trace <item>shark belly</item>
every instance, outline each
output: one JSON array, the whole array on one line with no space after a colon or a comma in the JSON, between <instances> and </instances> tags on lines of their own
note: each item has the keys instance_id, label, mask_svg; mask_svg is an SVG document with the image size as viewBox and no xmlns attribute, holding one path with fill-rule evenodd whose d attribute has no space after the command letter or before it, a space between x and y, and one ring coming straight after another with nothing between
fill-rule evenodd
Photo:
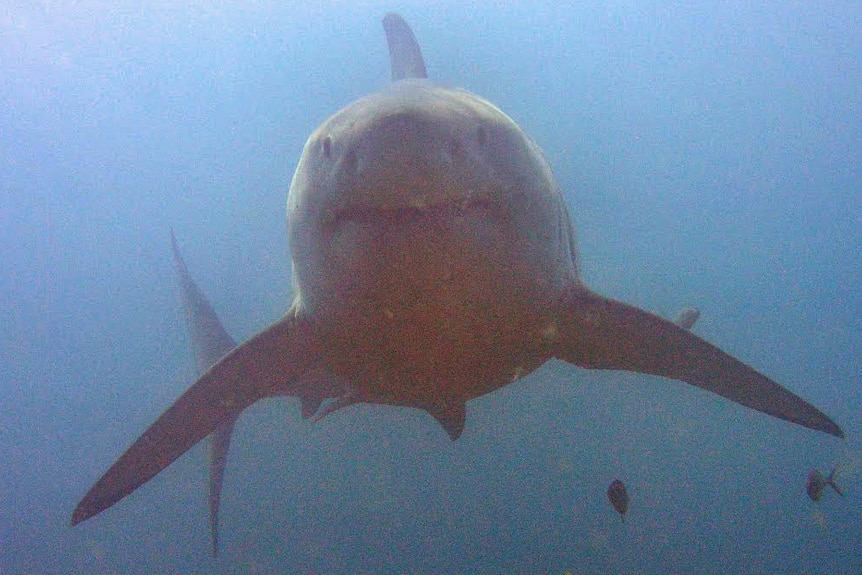
<instances>
[{"instance_id":1,"label":"shark belly","mask_svg":"<svg viewBox=\"0 0 862 575\"><path fill-rule=\"evenodd\" d=\"M321 250L313 268L327 270L303 290L303 301L308 300L323 346L328 369L354 384L353 392L364 401L421 407L465 401L501 387L536 368L551 355L542 335L550 319L536 311L549 308L552 291L547 270L556 263L552 258L534 258L529 240L482 208L463 210L447 206L425 210L399 210L341 223L338 233L349 236L349 241L330 242L339 248Z\"/></svg>"}]
</instances>

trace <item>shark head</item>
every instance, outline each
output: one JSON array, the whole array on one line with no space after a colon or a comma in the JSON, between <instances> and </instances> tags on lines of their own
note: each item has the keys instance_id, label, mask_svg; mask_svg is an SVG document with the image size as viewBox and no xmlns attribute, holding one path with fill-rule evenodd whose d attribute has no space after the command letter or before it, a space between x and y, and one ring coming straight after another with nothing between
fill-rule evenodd
<instances>
[{"instance_id":1,"label":"shark head","mask_svg":"<svg viewBox=\"0 0 862 575\"><path fill-rule=\"evenodd\" d=\"M567 212L548 164L538 147L509 117L491 103L465 90L438 86L424 79L403 79L381 91L354 102L330 117L309 137L294 176L287 201L290 246L299 301L318 312L323 299L331 300L345 296L345 277L357 289L357 279L369 274L379 281L389 268L407 281L424 281L445 277L460 264L497 261L508 267L520 267L544 283L558 284L577 276L575 243ZM412 254L411 272L398 268L397 254ZM505 257L475 257L505 250Z\"/></svg>"}]
</instances>

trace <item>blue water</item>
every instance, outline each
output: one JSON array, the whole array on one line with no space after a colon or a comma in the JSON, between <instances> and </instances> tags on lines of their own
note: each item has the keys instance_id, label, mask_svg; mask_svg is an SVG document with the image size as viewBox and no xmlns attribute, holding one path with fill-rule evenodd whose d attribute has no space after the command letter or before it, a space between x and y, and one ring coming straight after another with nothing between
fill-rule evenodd
<instances>
[{"instance_id":1,"label":"blue water","mask_svg":"<svg viewBox=\"0 0 862 575\"><path fill-rule=\"evenodd\" d=\"M240 573L593 574L741 573L856 574L862 572L862 100L862 10L857 3L753 2L717 6L636 2L553 4L426 2L223 3L55 1L10 1L0 11L0 573ZM848 434L843 441L765 416L680 383L634 375L590 372L556 363L468 406L466 431L455 444L427 414L407 409L355 406L314 424L301 420L296 400L264 400L247 411L237 427L223 496L221 557L211 559L206 506L206 449L198 446L129 498L73 529L67 525L76 502L135 438L194 380L195 373L170 259L168 228L175 228L191 270L235 338L243 340L279 317L291 299L284 216L286 189L306 137L329 113L388 82L388 55L379 19L394 7L413 25L433 78L467 88L497 103L542 145L566 194L579 235L584 279L596 290L666 315L687 304L702 308L698 333L788 386L834 418ZM844 499L829 491L819 504L807 499L804 480L810 467L826 472L840 464ZM604 493L615 477L627 482L632 507L623 525Z\"/></svg>"}]
</instances>

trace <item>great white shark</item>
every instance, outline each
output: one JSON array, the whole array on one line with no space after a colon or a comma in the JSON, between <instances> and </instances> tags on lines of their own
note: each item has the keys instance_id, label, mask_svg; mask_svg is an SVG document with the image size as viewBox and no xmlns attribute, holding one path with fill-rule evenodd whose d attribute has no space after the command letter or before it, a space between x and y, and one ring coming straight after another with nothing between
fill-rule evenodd
<instances>
[{"instance_id":1,"label":"great white shark","mask_svg":"<svg viewBox=\"0 0 862 575\"><path fill-rule=\"evenodd\" d=\"M357 402L425 409L455 441L464 429L466 402L520 379L554 357L586 369L625 370L680 380L772 416L842 438L842 429L822 412L781 385L672 321L591 291L581 279L574 228L564 198L539 147L502 110L471 92L428 82L422 54L407 23L391 13L383 19L392 63L392 83L383 90L352 102L325 121L308 138L292 180L287 199L288 234L295 298L282 319L233 349L202 375L99 479L72 512L73 525L100 513L137 489L213 431L262 398L278 395L297 396L308 410L331 398L328 412Z\"/></svg>"}]
</instances>

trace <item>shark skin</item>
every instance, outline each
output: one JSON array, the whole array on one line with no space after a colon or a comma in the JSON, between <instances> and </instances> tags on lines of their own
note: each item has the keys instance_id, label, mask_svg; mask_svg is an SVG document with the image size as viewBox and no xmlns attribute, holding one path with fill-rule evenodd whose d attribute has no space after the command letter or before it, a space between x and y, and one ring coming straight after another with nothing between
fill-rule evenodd
<instances>
[{"instance_id":1,"label":"shark skin","mask_svg":"<svg viewBox=\"0 0 862 575\"><path fill-rule=\"evenodd\" d=\"M201 375L237 345L235 341L227 332L220 319L209 302L190 275L177 243L173 228L171 234L171 243L174 265L181 291L181 298L192 345L193 354L198 372ZM239 413L229 415L223 423L219 424L213 433L210 446L209 504L212 547L212 555L217 557L219 544L218 535L220 502L228 453L232 435Z\"/></svg>"},{"instance_id":2,"label":"shark skin","mask_svg":"<svg viewBox=\"0 0 862 575\"><path fill-rule=\"evenodd\" d=\"M395 14L383 20L392 59L392 84L337 111L310 135L298 163L287 198L288 234L296 299L284 317L228 353L196 381L107 471L84 497L72 514L72 525L100 513L134 491L236 413L260 399L278 395L423 409L439 421L453 441L462 435L466 403L529 374L553 357L583 368L632 371L680 380L771 416L842 438L842 429L818 409L785 388L676 323L589 290L581 279L573 224L564 199L540 149L508 116L488 101L465 90L440 86L424 78L424 61L409 26Z\"/></svg>"}]
</instances>

